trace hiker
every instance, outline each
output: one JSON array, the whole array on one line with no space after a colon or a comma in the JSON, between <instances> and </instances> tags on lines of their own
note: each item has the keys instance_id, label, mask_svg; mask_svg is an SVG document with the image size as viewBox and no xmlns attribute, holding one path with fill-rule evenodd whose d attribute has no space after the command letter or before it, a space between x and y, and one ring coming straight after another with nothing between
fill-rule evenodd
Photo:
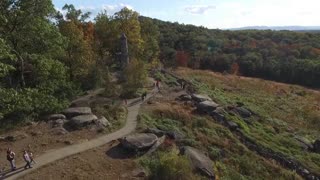
<instances>
[{"instance_id":1,"label":"hiker","mask_svg":"<svg viewBox=\"0 0 320 180\"><path fill-rule=\"evenodd\" d=\"M142 101L144 101L147 96L147 92L145 91L144 91L141 96Z\"/></svg>"},{"instance_id":2,"label":"hiker","mask_svg":"<svg viewBox=\"0 0 320 180\"><path fill-rule=\"evenodd\" d=\"M12 171L16 170L15 159L15 154L9 147L7 150L7 159L10 163L11 169Z\"/></svg>"},{"instance_id":3,"label":"hiker","mask_svg":"<svg viewBox=\"0 0 320 180\"><path fill-rule=\"evenodd\" d=\"M31 151L29 154L30 160L30 164L34 163L35 164L36 164L36 160L35 162L33 154Z\"/></svg>"},{"instance_id":4,"label":"hiker","mask_svg":"<svg viewBox=\"0 0 320 180\"><path fill-rule=\"evenodd\" d=\"M124 99L124 104L127 105L127 99Z\"/></svg>"},{"instance_id":5,"label":"hiker","mask_svg":"<svg viewBox=\"0 0 320 180\"><path fill-rule=\"evenodd\" d=\"M159 93L160 91L160 81L158 79L156 82L156 87L158 91Z\"/></svg>"},{"instance_id":6,"label":"hiker","mask_svg":"<svg viewBox=\"0 0 320 180\"><path fill-rule=\"evenodd\" d=\"M30 168L32 168L31 164L31 160L29 155L27 151L25 150L23 155L24 161L25 159L26 165L24 167L25 169Z\"/></svg>"}]
</instances>

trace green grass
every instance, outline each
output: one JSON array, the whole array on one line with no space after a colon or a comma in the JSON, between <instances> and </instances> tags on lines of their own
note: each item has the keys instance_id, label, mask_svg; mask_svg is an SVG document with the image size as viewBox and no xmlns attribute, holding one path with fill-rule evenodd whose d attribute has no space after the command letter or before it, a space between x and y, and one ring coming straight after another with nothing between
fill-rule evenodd
<instances>
[{"instance_id":1,"label":"green grass","mask_svg":"<svg viewBox=\"0 0 320 180\"><path fill-rule=\"evenodd\" d=\"M195 71L183 69L178 71L181 76L192 81L199 93L207 94L215 101L222 105L234 105L238 102L242 102L245 106L259 115L259 117L253 117L248 120L253 123L249 124L237 116L226 115L228 119L236 123L240 126L243 133L248 137L254 140L255 142L276 152L280 152L290 157L294 158L310 169L315 172L320 172L320 155L310 152L303 151L294 137L294 133L312 142L320 136L320 110L316 108L320 98L320 94L306 89L302 87L281 84L255 79L239 79L238 77L226 76L203 71ZM294 129L290 131L287 129Z\"/></svg>"}]
</instances>

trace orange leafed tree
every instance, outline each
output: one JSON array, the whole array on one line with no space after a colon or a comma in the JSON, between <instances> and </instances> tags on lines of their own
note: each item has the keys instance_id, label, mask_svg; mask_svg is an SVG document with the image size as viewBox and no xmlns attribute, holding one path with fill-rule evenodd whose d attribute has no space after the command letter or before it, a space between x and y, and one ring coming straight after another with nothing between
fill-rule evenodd
<instances>
[{"instance_id":1,"label":"orange leafed tree","mask_svg":"<svg viewBox=\"0 0 320 180\"><path fill-rule=\"evenodd\" d=\"M188 65L189 57L187 53L183 51L177 51L176 56L177 67L178 66L183 67L187 67Z\"/></svg>"},{"instance_id":2,"label":"orange leafed tree","mask_svg":"<svg viewBox=\"0 0 320 180\"><path fill-rule=\"evenodd\" d=\"M231 66L230 73L231 71L231 74L235 75L239 75L239 67L238 63L233 63Z\"/></svg>"}]
</instances>

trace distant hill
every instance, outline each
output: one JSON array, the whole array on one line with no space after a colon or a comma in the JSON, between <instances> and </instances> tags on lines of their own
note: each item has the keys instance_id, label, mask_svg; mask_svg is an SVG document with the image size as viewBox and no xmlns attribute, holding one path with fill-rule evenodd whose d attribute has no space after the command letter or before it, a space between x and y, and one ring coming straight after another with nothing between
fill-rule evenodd
<instances>
[{"instance_id":1,"label":"distant hill","mask_svg":"<svg viewBox=\"0 0 320 180\"><path fill-rule=\"evenodd\" d=\"M320 33L320 26L246 26L248 27L232 28L228 30L235 30L233 31L240 30L273 30L278 31L282 30L297 31L310 31L314 32L315 31L319 31Z\"/></svg>"}]
</instances>

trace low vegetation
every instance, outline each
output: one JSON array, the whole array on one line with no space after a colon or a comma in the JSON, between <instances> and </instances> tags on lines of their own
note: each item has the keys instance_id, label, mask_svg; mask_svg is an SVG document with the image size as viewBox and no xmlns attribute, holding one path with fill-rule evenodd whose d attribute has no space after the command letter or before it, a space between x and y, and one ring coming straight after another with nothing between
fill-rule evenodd
<instances>
[{"instance_id":1,"label":"low vegetation","mask_svg":"<svg viewBox=\"0 0 320 180\"><path fill-rule=\"evenodd\" d=\"M163 100L159 99L157 104L147 108L144 113L139 116L139 129L142 130L146 128L157 128L163 130L176 132L184 136L183 140L175 142L180 146L192 146L207 152L209 157L214 161L213 167L214 167L216 174L219 179L268 179L272 178L283 179L302 179L299 175L284 168L273 161L264 158L258 155L254 152L248 149L239 140L229 129L221 125L210 117L204 117L197 114L191 106L178 103L173 100ZM254 126L250 126L241 120L234 117L234 121L240 123L241 128L251 137L267 147L273 148L277 142L285 143L285 141L290 142L294 142L293 138L283 135L287 133L275 135L275 130L270 130L270 124L265 122L254 123ZM198 89L203 93L209 93L209 95L220 103L236 103L237 99L233 100L233 96L224 96L224 91L218 92L221 96L213 96L205 84L209 82L202 82L200 78L206 78L214 81L218 81L220 76L222 78L225 76L219 75L212 75L212 73L206 72L202 74L198 71L184 70L179 70L179 74L202 85L205 89ZM143 157L140 163L150 171L152 177L156 177L159 171L162 152L170 153L174 153L175 146L173 142L165 142L163 147L159 151L147 157ZM297 145L291 147L287 147L288 144L277 144L278 146L276 150L280 151L284 149L294 149L299 153L290 155L297 157L300 155L304 157L310 157L307 159L298 159L302 162L315 170L319 167L316 159L311 160L310 158L315 158L317 154L302 151ZM215 84L217 87L222 86L227 88L222 82ZM264 140L268 135L272 134L271 139ZM190 177L201 178L201 177L189 175ZM246 82L248 80L236 80L242 81ZM199 79L194 80L195 76ZM156 169L149 169L153 167ZM274 139L276 137L279 139Z\"/></svg>"}]
</instances>

